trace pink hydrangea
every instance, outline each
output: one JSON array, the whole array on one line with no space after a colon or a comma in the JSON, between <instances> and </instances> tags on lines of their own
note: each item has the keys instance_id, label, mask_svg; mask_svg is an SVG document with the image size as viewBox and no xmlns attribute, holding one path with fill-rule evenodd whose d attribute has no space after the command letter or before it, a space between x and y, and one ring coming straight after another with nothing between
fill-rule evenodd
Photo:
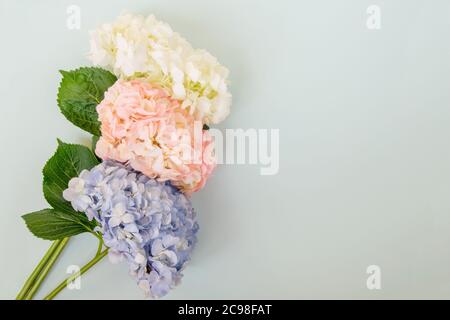
<instances>
[{"instance_id":1,"label":"pink hydrangea","mask_svg":"<svg viewBox=\"0 0 450 320\"><path fill-rule=\"evenodd\" d=\"M170 97L166 90L158 86L140 80L124 81L119 79L105 94L104 100L97 107L100 122L102 135L96 146L96 154L105 161L109 159L131 164L132 168L160 181L170 180L172 184L189 194L202 188L215 167L214 144L209 132L203 129L201 122L195 121L194 117L180 107L180 102Z\"/></svg>"}]
</instances>

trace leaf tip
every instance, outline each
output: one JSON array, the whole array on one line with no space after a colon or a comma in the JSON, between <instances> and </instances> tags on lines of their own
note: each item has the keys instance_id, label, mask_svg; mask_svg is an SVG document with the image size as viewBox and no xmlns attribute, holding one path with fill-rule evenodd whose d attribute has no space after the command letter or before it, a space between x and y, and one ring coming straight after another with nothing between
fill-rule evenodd
<instances>
[{"instance_id":1,"label":"leaf tip","mask_svg":"<svg viewBox=\"0 0 450 320\"><path fill-rule=\"evenodd\" d=\"M57 142L58 146L62 146L66 144L61 140L61 139L57 138Z\"/></svg>"}]
</instances>

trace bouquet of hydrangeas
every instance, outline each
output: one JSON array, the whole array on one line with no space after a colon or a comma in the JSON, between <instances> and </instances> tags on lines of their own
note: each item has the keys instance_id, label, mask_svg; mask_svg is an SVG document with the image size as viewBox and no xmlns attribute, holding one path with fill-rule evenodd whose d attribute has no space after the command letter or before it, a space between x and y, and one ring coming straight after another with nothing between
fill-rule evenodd
<instances>
[{"instance_id":1,"label":"bouquet of hydrangeas","mask_svg":"<svg viewBox=\"0 0 450 320\"><path fill-rule=\"evenodd\" d=\"M145 17L127 14L121 16L113 23L103 25L91 33L91 49L89 57L95 67L85 67L70 71L61 71L62 77L57 99L61 112L70 122L93 135L92 149L81 145L68 144L58 140L58 148L43 169L43 193L51 208L27 214L23 217L30 231L37 237L54 242L27 280L16 298L22 300L32 299L71 237L88 231L99 240L97 254L79 272L66 279L44 298L52 299L72 281L88 270L107 255L112 263L125 261L138 286L151 298L162 297L181 281L182 271L189 260L197 239L196 235L199 228L190 199L191 195L203 187L216 166L213 140L208 131L209 126L222 121L229 113L231 97L227 87L228 71L208 52L194 48L168 25L159 21L153 16Z\"/></svg>"}]
</instances>

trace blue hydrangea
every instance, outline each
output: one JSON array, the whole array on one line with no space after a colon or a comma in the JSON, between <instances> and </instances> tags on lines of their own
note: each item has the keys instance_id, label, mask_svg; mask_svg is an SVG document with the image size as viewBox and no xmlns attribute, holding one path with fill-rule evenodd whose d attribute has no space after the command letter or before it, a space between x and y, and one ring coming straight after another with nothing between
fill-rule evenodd
<instances>
[{"instance_id":1,"label":"blue hydrangea","mask_svg":"<svg viewBox=\"0 0 450 320\"><path fill-rule=\"evenodd\" d=\"M168 182L159 182L133 170L128 166L113 161L106 161L88 171L84 170L78 178L71 179L68 189L64 191L64 198L70 202L75 210L85 213L90 220L95 219L99 225L97 229L101 232L105 244L109 248L109 257L113 262L125 260L129 263L130 272L137 280L138 285L144 290L149 297L156 298L166 295L180 280L182 276L181 272L190 258L192 250L196 242L196 237L198 226L190 200L182 193Z\"/></svg>"}]
</instances>

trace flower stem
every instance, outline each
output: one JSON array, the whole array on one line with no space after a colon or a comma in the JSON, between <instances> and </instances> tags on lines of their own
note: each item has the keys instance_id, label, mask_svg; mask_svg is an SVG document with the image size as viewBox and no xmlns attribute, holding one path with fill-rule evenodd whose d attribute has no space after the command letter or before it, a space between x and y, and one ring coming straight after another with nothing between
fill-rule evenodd
<instances>
[{"instance_id":1,"label":"flower stem","mask_svg":"<svg viewBox=\"0 0 450 320\"><path fill-rule=\"evenodd\" d=\"M80 269L80 271L74 274L67 278L63 281L50 293L43 299L46 300L51 300L70 283L83 274L96 264L106 256L108 252L108 249L104 249L100 254L98 254L90 261Z\"/></svg>"},{"instance_id":2,"label":"flower stem","mask_svg":"<svg viewBox=\"0 0 450 320\"><path fill-rule=\"evenodd\" d=\"M48 261L52 256L57 248L60 244L62 240L55 240L45 254L41 260L32 272L24 284L22 288L18 294L16 298L16 300L23 300L23 299L30 289L33 284L34 284L35 280L41 272L43 268L44 268Z\"/></svg>"},{"instance_id":3,"label":"flower stem","mask_svg":"<svg viewBox=\"0 0 450 320\"><path fill-rule=\"evenodd\" d=\"M99 234L95 233L94 232L94 236L96 236L97 237L99 241L98 248L96 254L96 256L100 255L103 247L103 243L104 243L102 238Z\"/></svg>"},{"instance_id":4,"label":"flower stem","mask_svg":"<svg viewBox=\"0 0 450 320\"><path fill-rule=\"evenodd\" d=\"M36 278L29 290L22 299L26 300L30 300L32 299L39 288L41 284L48 274L50 270L53 266L57 260L59 256L67 244L69 238L63 238L59 243L54 250L52 254L48 259L47 262L39 274Z\"/></svg>"}]
</instances>

